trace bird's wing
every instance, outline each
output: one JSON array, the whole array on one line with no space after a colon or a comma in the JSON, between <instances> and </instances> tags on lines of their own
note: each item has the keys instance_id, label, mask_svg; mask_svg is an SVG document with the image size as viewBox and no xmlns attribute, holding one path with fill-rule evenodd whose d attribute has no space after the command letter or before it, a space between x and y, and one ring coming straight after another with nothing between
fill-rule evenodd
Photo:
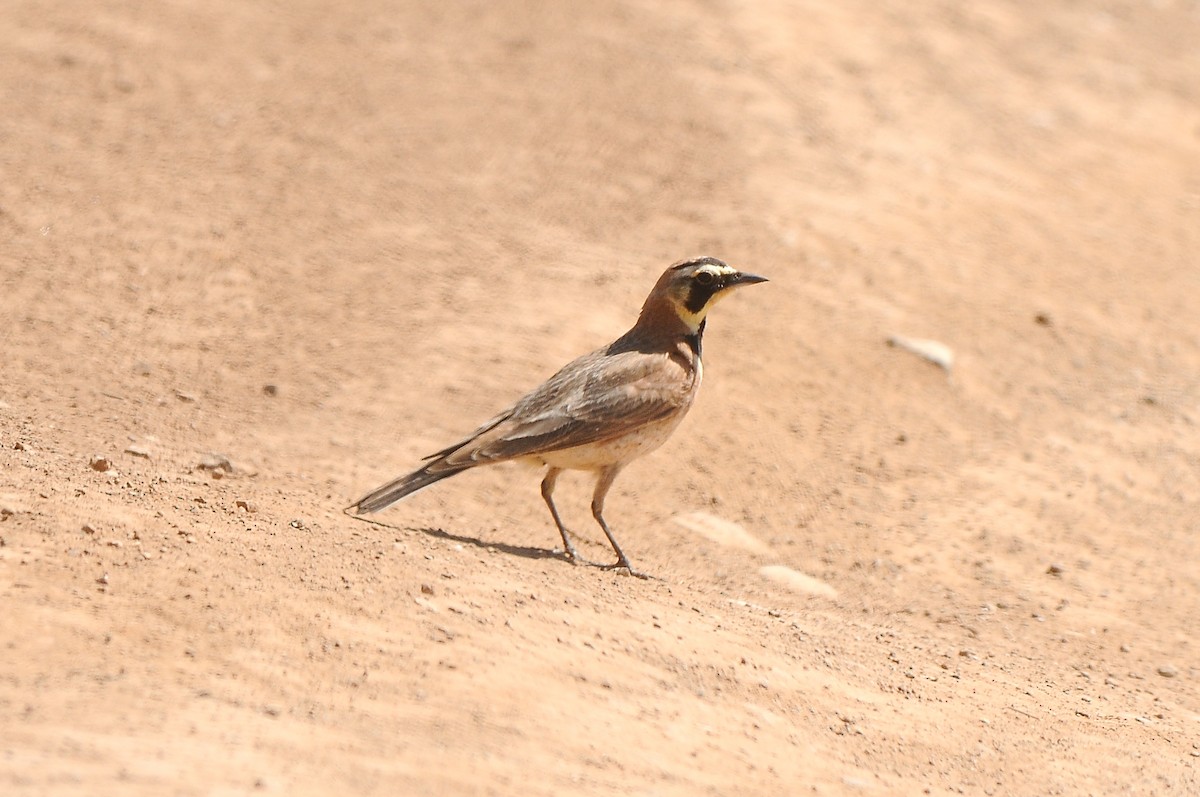
<instances>
[{"instance_id":1,"label":"bird's wing","mask_svg":"<svg viewBox=\"0 0 1200 797\"><path fill-rule=\"evenodd\" d=\"M510 407L501 413L493 417L462 439L439 451L423 457L422 460L438 460L445 457L470 443L506 420L512 415L514 407Z\"/></svg>"},{"instance_id":2,"label":"bird's wing","mask_svg":"<svg viewBox=\"0 0 1200 797\"><path fill-rule=\"evenodd\" d=\"M601 351L579 358L505 412L495 417L462 443L441 452L441 461L451 467L512 459L612 439L686 408L691 399L694 372L666 354L657 355L633 351L610 354Z\"/></svg>"}]
</instances>

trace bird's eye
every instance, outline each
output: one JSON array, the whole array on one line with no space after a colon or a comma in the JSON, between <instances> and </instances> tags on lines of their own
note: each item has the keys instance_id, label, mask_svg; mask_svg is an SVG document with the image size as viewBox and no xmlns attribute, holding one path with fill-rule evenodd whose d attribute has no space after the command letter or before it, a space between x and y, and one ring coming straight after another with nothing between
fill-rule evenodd
<instances>
[{"instance_id":1,"label":"bird's eye","mask_svg":"<svg viewBox=\"0 0 1200 797\"><path fill-rule=\"evenodd\" d=\"M709 286L714 282L715 276L711 271L700 271L695 274L695 279L697 283L703 286Z\"/></svg>"}]
</instances>

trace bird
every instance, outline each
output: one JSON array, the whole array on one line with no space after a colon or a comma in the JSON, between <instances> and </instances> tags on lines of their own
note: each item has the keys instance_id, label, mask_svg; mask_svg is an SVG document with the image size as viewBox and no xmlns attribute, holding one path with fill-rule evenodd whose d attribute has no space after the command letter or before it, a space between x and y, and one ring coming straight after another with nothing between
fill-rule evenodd
<instances>
[{"instance_id":1,"label":"bird","mask_svg":"<svg viewBox=\"0 0 1200 797\"><path fill-rule=\"evenodd\" d=\"M436 482L477 467L508 461L521 461L546 468L540 491L563 541L565 558L577 564L591 564L580 557L552 497L562 470L591 471L596 477L590 511L618 557L614 564L596 565L605 569L620 569L640 578L648 577L634 568L604 517L605 499L617 476L630 462L663 445L690 409L702 382L702 338L711 307L738 287L768 281L764 277L742 271L713 256L680 260L666 269L650 291L633 326L611 344L575 359L536 388L460 440L424 458L426 464L371 491L346 508L347 514L375 513Z\"/></svg>"}]
</instances>

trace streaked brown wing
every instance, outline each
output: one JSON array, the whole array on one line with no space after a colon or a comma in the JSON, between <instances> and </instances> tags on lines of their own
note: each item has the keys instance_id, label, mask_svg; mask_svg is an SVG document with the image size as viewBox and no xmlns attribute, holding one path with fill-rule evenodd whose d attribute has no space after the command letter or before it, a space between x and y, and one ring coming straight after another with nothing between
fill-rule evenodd
<instances>
[{"instance_id":1,"label":"streaked brown wing","mask_svg":"<svg viewBox=\"0 0 1200 797\"><path fill-rule=\"evenodd\" d=\"M439 459L463 447L509 418L515 408L511 407L490 419L464 438L445 448L432 454L422 457L423 461Z\"/></svg>"},{"instance_id":2,"label":"streaked brown wing","mask_svg":"<svg viewBox=\"0 0 1200 797\"><path fill-rule=\"evenodd\" d=\"M457 449L446 452L445 463L449 466L517 458L612 439L648 423L665 418L689 402L691 381L682 364L668 356L632 351L610 354L600 351L576 360L514 406L509 414L498 416L500 420Z\"/></svg>"}]
</instances>

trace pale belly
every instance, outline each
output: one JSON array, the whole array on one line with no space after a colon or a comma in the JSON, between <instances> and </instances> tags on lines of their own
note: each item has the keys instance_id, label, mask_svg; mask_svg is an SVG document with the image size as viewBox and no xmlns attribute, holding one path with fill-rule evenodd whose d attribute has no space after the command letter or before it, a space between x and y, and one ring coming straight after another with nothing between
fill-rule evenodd
<instances>
[{"instance_id":1,"label":"pale belly","mask_svg":"<svg viewBox=\"0 0 1200 797\"><path fill-rule=\"evenodd\" d=\"M679 413L673 417L647 425L635 432L616 439L557 451L543 453L528 459L556 468L574 470L595 470L616 465L623 465L661 446L670 436L686 413Z\"/></svg>"}]
</instances>

